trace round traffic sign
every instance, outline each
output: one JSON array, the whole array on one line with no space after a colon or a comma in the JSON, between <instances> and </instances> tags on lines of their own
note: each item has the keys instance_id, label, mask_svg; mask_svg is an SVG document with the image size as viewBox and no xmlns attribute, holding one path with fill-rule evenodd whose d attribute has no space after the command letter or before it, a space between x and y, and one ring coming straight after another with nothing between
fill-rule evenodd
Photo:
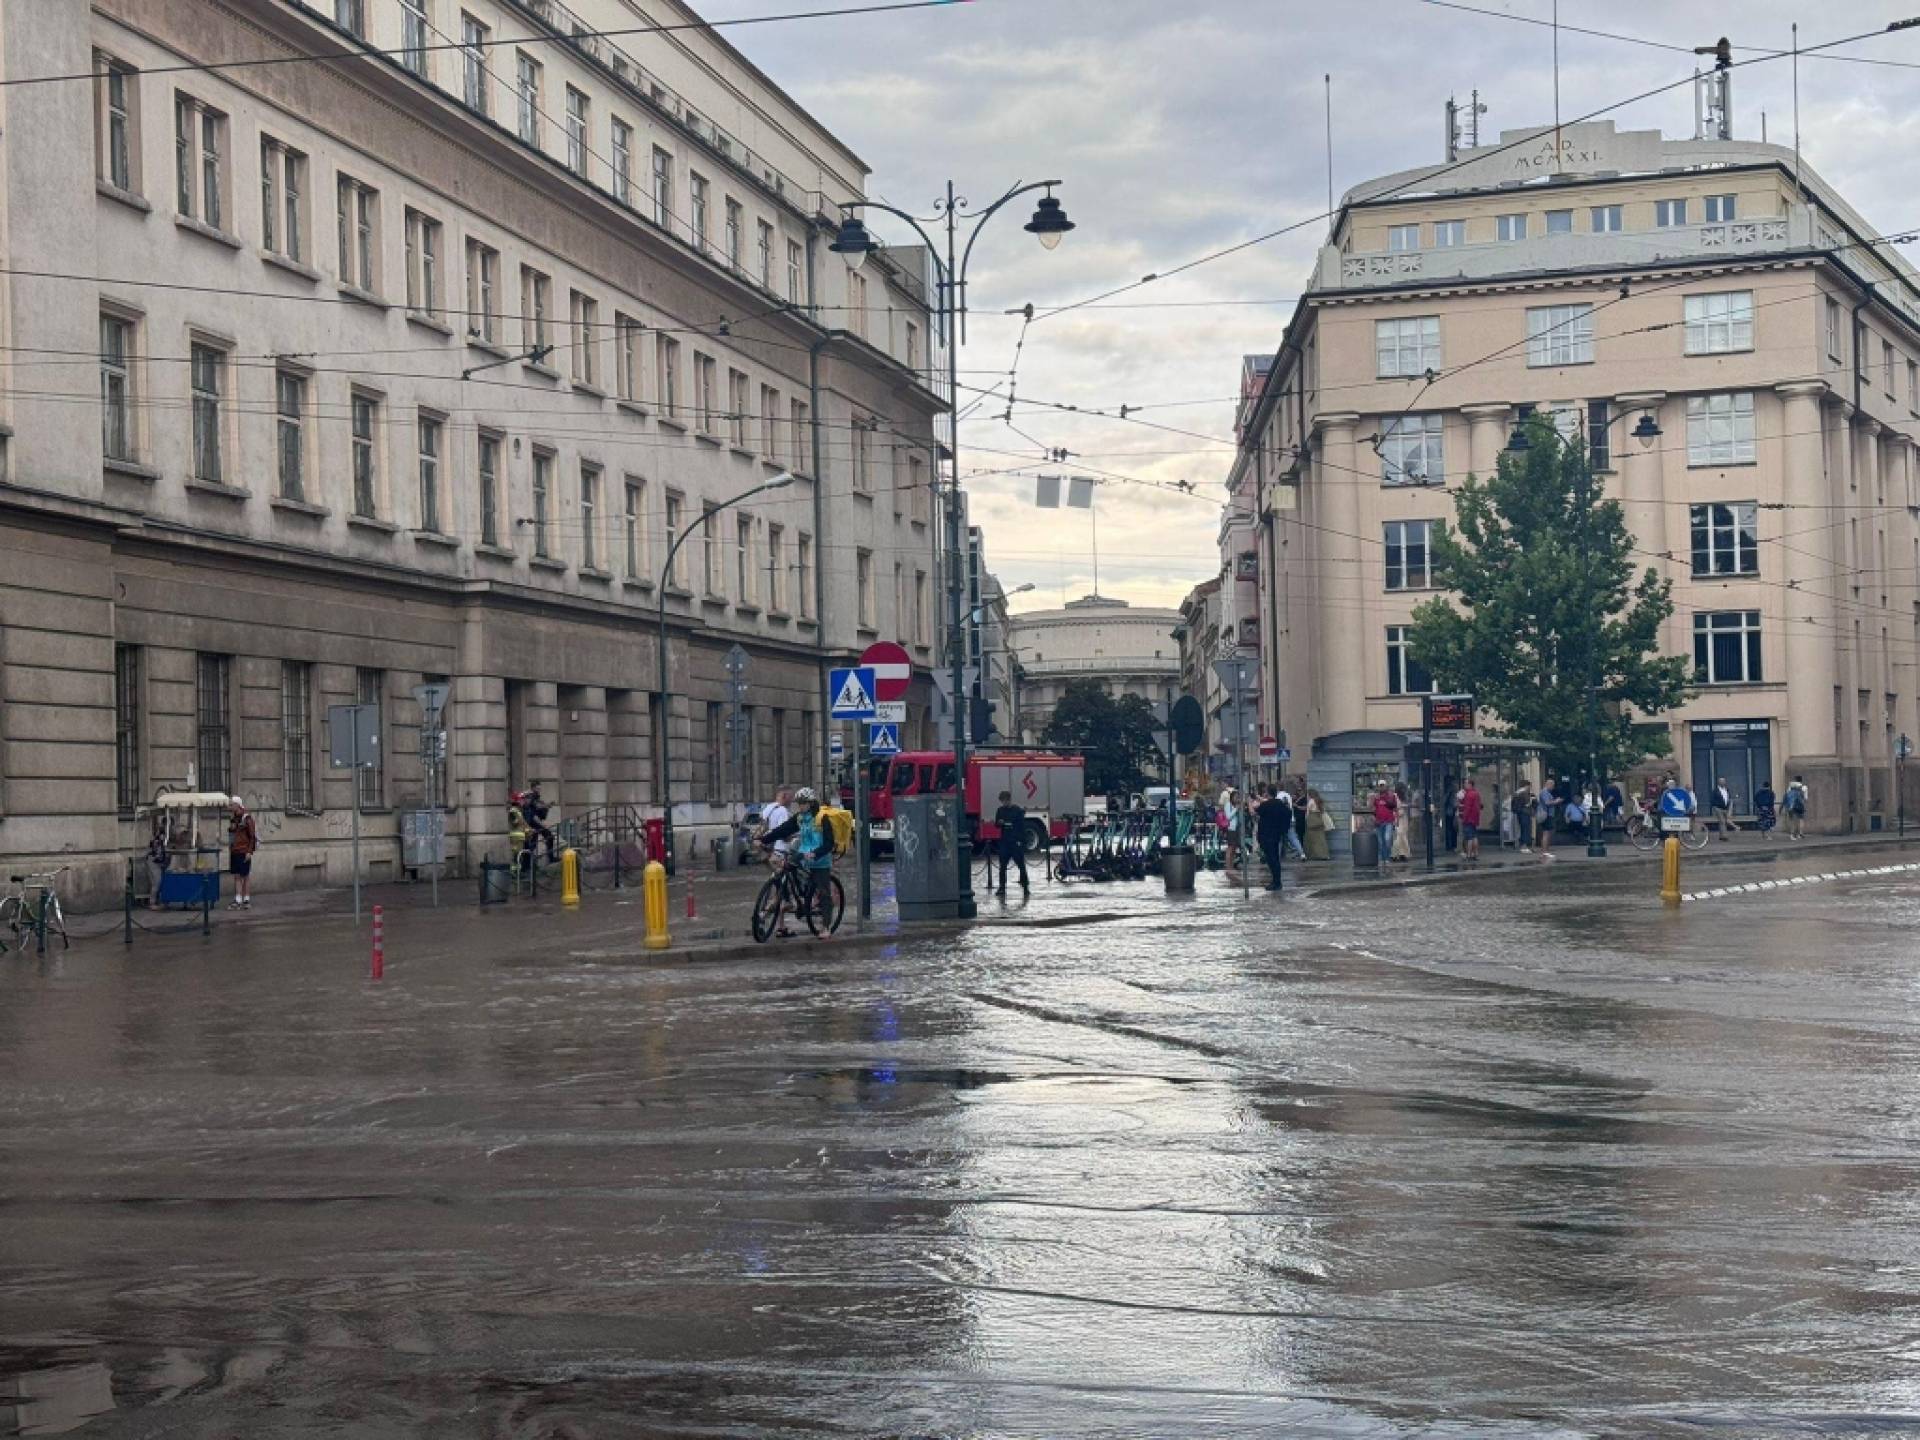
<instances>
[{"instance_id":1,"label":"round traffic sign","mask_svg":"<svg viewBox=\"0 0 1920 1440\"><path fill-rule=\"evenodd\" d=\"M865 649L860 658L859 665L873 668L875 679L875 700L884 702L904 699L908 690L912 672L910 657L904 648L894 642L878 642Z\"/></svg>"},{"instance_id":2,"label":"round traffic sign","mask_svg":"<svg viewBox=\"0 0 1920 1440\"><path fill-rule=\"evenodd\" d=\"M1272 760L1277 758L1279 747L1277 738L1271 735L1262 735L1259 740L1259 752L1262 760Z\"/></svg>"}]
</instances>

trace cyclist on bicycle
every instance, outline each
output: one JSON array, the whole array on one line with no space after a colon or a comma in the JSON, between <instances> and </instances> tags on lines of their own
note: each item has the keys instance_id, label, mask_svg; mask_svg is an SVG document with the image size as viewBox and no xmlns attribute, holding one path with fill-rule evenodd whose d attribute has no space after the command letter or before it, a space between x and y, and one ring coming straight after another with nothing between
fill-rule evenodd
<instances>
[{"instance_id":1,"label":"cyclist on bicycle","mask_svg":"<svg viewBox=\"0 0 1920 1440\"><path fill-rule=\"evenodd\" d=\"M530 865L540 844L544 842L548 863L557 862L555 833L544 823L550 809L540 795L537 785L530 785L526 790L509 795L509 832L524 834L522 864Z\"/></svg>"},{"instance_id":2,"label":"cyclist on bicycle","mask_svg":"<svg viewBox=\"0 0 1920 1440\"><path fill-rule=\"evenodd\" d=\"M758 838L758 844L771 852L782 842L787 842L785 864L798 866L805 903L812 904L817 876L831 872L834 852L832 841L820 820L820 806L815 792L810 787L802 787L794 793L792 814L783 823L765 831ZM784 915L778 933L783 936L791 936L792 932L784 925Z\"/></svg>"}]
</instances>

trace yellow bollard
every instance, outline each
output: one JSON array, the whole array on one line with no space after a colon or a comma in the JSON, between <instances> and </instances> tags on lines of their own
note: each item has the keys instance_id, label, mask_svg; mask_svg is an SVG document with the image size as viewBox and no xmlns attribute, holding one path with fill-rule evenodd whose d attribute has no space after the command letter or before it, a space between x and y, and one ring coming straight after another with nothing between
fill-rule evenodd
<instances>
[{"instance_id":1,"label":"yellow bollard","mask_svg":"<svg viewBox=\"0 0 1920 1440\"><path fill-rule=\"evenodd\" d=\"M667 926L668 902L667 876L665 868L659 861L649 861L643 872L644 916L646 928L645 943L648 949L664 949L671 943Z\"/></svg>"},{"instance_id":2,"label":"yellow bollard","mask_svg":"<svg viewBox=\"0 0 1920 1440\"><path fill-rule=\"evenodd\" d=\"M1667 905L1676 906L1681 903L1680 876L1680 863L1681 849L1678 835L1668 835L1664 842L1663 875L1661 897Z\"/></svg>"},{"instance_id":3,"label":"yellow bollard","mask_svg":"<svg viewBox=\"0 0 1920 1440\"><path fill-rule=\"evenodd\" d=\"M562 904L570 906L580 904L579 873L579 862L577 852L570 847L562 851L561 856Z\"/></svg>"}]
</instances>

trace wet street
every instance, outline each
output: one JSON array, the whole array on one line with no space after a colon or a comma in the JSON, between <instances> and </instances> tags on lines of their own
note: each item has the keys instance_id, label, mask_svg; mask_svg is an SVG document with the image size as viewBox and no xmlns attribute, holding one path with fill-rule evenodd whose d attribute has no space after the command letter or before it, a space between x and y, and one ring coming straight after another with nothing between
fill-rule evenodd
<instances>
[{"instance_id":1,"label":"wet street","mask_svg":"<svg viewBox=\"0 0 1920 1440\"><path fill-rule=\"evenodd\" d=\"M422 932L371 986L361 957L321 954L287 931L153 959L97 941L50 960L0 956L0 1430L92 1436L1570 1436L1920 1432L1920 944L1920 878L1911 872L1726 896L1663 913L1648 872L1567 863L1431 889L1240 902L1205 876L1198 902L1102 925L805 949L661 968L631 955ZM1746 867L1739 881L1807 872L1786 860Z\"/></svg>"}]
</instances>

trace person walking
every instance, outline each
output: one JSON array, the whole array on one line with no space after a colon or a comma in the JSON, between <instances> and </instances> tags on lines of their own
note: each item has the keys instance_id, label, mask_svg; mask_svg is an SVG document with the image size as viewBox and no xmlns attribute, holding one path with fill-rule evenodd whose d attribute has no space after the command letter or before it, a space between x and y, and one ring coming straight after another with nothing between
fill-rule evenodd
<instances>
[{"instance_id":1,"label":"person walking","mask_svg":"<svg viewBox=\"0 0 1920 1440\"><path fill-rule=\"evenodd\" d=\"M239 798L232 799L229 827L230 871L234 878L235 896L227 908L239 910L251 909L250 877L252 861L259 844L256 822Z\"/></svg>"},{"instance_id":2,"label":"person walking","mask_svg":"<svg viewBox=\"0 0 1920 1440\"><path fill-rule=\"evenodd\" d=\"M1020 889L1024 892L1030 891L1025 849L1027 818L1024 808L1014 803L1010 791L1002 790L999 795L993 822L997 829L996 851L998 859L998 894L1003 897L1006 893L1007 871L1010 860L1017 865Z\"/></svg>"},{"instance_id":3,"label":"person walking","mask_svg":"<svg viewBox=\"0 0 1920 1440\"><path fill-rule=\"evenodd\" d=\"M1413 826L1413 804L1411 790L1404 780L1396 784L1394 792L1396 803L1396 823L1394 828L1391 858L1396 862L1410 862L1410 837Z\"/></svg>"},{"instance_id":4,"label":"person walking","mask_svg":"<svg viewBox=\"0 0 1920 1440\"><path fill-rule=\"evenodd\" d=\"M1458 799L1457 809L1462 854L1465 859L1476 863L1480 857L1478 832L1483 812L1483 804L1481 795L1474 780L1470 776Z\"/></svg>"},{"instance_id":5,"label":"person walking","mask_svg":"<svg viewBox=\"0 0 1920 1440\"><path fill-rule=\"evenodd\" d=\"M1256 810L1256 837L1269 874L1268 891L1281 890L1281 853L1284 839L1292 835L1292 804L1286 791L1278 786L1264 786L1260 787L1261 798Z\"/></svg>"},{"instance_id":6,"label":"person walking","mask_svg":"<svg viewBox=\"0 0 1920 1440\"><path fill-rule=\"evenodd\" d=\"M165 875L170 865L171 853L168 821L164 815L156 815L146 854L146 861L150 884L146 908L155 909L161 908L161 892Z\"/></svg>"},{"instance_id":7,"label":"person walking","mask_svg":"<svg viewBox=\"0 0 1920 1440\"><path fill-rule=\"evenodd\" d=\"M1329 839L1334 824L1318 789L1308 788L1304 809L1307 816L1307 826L1305 840L1306 859L1310 862L1330 860Z\"/></svg>"},{"instance_id":8,"label":"person walking","mask_svg":"<svg viewBox=\"0 0 1920 1440\"><path fill-rule=\"evenodd\" d=\"M1218 823L1225 852L1225 869L1238 872L1240 864L1240 820L1241 800L1237 791L1229 787L1223 790L1218 815Z\"/></svg>"},{"instance_id":9,"label":"person walking","mask_svg":"<svg viewBox=\"0 0 1920 1440\"><path fill-rule=\"evenodd\" d=\"M1399 815L1397 797L1387 781L1381 780L1378 785L1373 800L1373 812L1378 840L1377 864L1382 868L1388 866L1395 838L1396 824Z\"/></svg>"},{"instance_id":10,"label":"person walking","mask_svg":"<svg viewBox=\"0 0 1920 1440\"><path fill-rule=\"evenodd\" d=\"M1732 823L1731 816L1733 797L1724 777L1719 777L1710 795L1710 807L1713 819L1719 829L1719 837L1723 842L1728 840Z\"/></svg>"},{"instance_id":11,"label":"person walking","mask_svg":"<svg viewBox=\"0 0 1920 1440\"><path fill-rule=\"evenodd\" d=\"M1545 783L1535 800L1534 815L1536 846L1543 860L1550 861L1556 859L1552 849L1557 806L1560 798L1551 781Z\"/></svg>"},{"instance_id":12,"label":"person walking","mask_svg":"<svg viewBox=\"0 0 1920 1440\"><path fill-rule=\"evenodd\" d=\"M1296 777L1291 795L1292 827L1287 841L1295 858L1303 861L1307 858L1305 846L1306 835L1309 827L1309 819L1306 806L1307 792L1304 777Z\"/></svg>"},{"instance_id":13,"label":"person walking","mask_svg":"<svg viewBox=\"0 0 1920 1440\"><path fill-rule=\"evenodd\" d=\"M1786 815L1786 829L1788 838L1795 841L1804 840L1805 817L1810 807L1810 792L1802 776L1796 775L1788 787L1784 799L1784 808Z\"/></svg>"},{"instance_id":14,"label":"person walking","mask_svg":"<svg viewBox=\"0 0 1920 1440\"><path fill-rule=\"evenodd\" d=\"M1769 778L1763 777L1753 796L1753 801L1757 827L1762 836L1770 834L1775 827L1777 816L1777 798Z\"/></svg>"},{"instance_id":15,"label":"person walking","mask_svg":"<svg viewBox=\"0 0 1920 1440\"><path fill-rule=\"evenodd\" d=\"M762 832L771 831L785 824L792 815L793 791L791 786L783 785L777 788L773 802L762 811L761 818ZM788 850L788 841L782 840L774 843L769 861L776 869Z\"/></svg>"},{"instance_id":16,"label":"person walking","mask_svg":"<svg viewBox=\"0 0 1920 1440\"><path fill-rule=\"evenodd\" d=\"M1459 848L1459 828L1458 801L1461 787L1456 777L1450 774L1445 777L1443 784L1443 849L1451 854Z\"/></svg>"},{"instance_id":17,"label":"person walking","mask_svg":"<svg viewBox=\"0 0 1920 1440\"><path fill-rule=\"evenodd\" d=\"M1513 818L1517 848L1520 853L1531 853L1533 793L1529 782L1521 781L1509 801L1509 813Z\"/></svg>"}]
</instances>

